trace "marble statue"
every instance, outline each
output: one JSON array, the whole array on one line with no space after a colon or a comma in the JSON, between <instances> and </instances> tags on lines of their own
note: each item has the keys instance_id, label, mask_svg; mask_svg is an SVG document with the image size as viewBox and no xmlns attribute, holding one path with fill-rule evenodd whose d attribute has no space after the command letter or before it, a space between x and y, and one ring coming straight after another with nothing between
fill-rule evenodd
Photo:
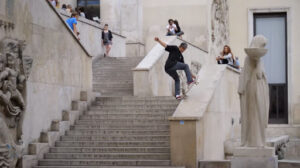
<instances>
[{"instance_id":1,"label":"marble statue","mask_svg":"<svg viewBox=\"0 0 300 168\"><path fill-rule=\"evenodd\" d=\"M267 40L263 35L258 35L253 38L249 48L244 48L247 55L244 63L244 67L241 73L239 81L239 87L238 92L240 96L241 110L241 142L242 146L247 147L265 147L265 131L268 124L269 106L269 89L267 80L263 65L261 59L267 52L267 49L263 48L267 45Z\"/></svg>"},{"instance_id":2,"label":"marble statue","mask_svg":"<svg viewBox=\"0 0 300 168\"><path fill-rule=\"evenodd\" d=\"M22 125L23 117L26 107L26 103L25 99L26 95L26 81L28 78L32 63L32 59L28 56L24 56L22 51L25 49L25 45L24 41L14 40L16 39L4 38L0 43L0 167L15 168L19 159L22 157L22 153L23 148L22 141Z\"/></svg>"}]
</instances>

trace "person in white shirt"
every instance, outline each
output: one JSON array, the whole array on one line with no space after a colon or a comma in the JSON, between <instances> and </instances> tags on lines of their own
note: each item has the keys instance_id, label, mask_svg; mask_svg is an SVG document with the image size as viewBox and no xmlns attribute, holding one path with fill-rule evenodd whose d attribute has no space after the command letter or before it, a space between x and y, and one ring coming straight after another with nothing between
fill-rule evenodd
<instances>
[{"instance_id":1,"label":"person in white shirt","mask_svg":"<svg viewBox=\"0 0 300 168\"><path fill-rule=\"evenodd\" d=\"M220 64L227 64L234 65L235 63L235 59L233 55L229 46L227 45L225 45L222 52L219 54L222 56L218 56L216 59L219 65Z\"/></svg>"},{"instance_id":2,"label":"person in white shirt","mask_svg":"<svg viewBox=\"0 0 300 168\"><path fill-rule=\"evenodd\" d=\"M168 22L169 23L166 28L167 30L167 36L177 35L176 34L177 28L175 24L174 25L174 20L173 19L169 19Z\"/></svg>"},{"instance_id":3,"label":"person in white shirt","mask_svg":"<svg viewBox=\"0 0 300 168\"><path fill-rule=\"evenodd\" d=\"M84 9L85 8L81 7L80 6L79 11L80 16L86 18L84 11Z\"/></svg>"}]
</instances>

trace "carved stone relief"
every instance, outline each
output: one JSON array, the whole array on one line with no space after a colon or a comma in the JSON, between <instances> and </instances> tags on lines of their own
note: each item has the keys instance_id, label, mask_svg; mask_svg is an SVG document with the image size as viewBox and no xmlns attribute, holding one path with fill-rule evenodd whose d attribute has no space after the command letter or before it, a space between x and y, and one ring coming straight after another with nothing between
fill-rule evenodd
<instances>
[{"instance_id":1,"label":"carved stone relief","mask_svg":"<svg viewBox=\"0 0 300 168\"><path fill-rule=\"evenodd\" d=\"M14 30L15 26L15 24L9 21L1 20L0 18L0 30L3 29L6 31L9 31Z\"/></svg>"},{"instance_id":2,"label":"carved stone relief","mask_svg":"<svg viewBox=\"0 0 300 168\"><path fill-rule=\"evenodd\" d=\"M228 44L229 40L229 17L227 0L213 0L211 8L211 41L210 52L212 56L218 56L219 54L222 50L224 45Z\"/></svg>"},{"instance_id":3,"label":"carved stone relief","mask_svg":"<svg viewBox=\"0 0 300 168\"><path fill-rule=\"evenodd\" d=\"M32 63L32 59L28 56L23 56L23 51L26 46L24 41L17 40L9 38L4 38L0 43L0 164L7 165L8 164L10 168L16 167L17 161L22 155L22 123L23 117L26 107L26 80L28 79Z\"/></svg>"}]
</instances>

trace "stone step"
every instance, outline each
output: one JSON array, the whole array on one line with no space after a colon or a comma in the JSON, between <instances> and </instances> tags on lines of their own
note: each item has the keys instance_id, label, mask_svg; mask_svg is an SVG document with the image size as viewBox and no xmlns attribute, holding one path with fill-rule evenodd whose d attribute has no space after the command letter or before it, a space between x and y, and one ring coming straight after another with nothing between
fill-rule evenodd
<instances>
[{"instance_id":1,"label":"stone step","mask_svg":"<svg viewBox=\"0 0 300 168\"><path fill-rule=\"evenodd\" d=\"M134 114L136 113L131 114L125 113L127 112L123 112L112 114L114 113L104 114L99 113L97 114L87 114L90 112L88 112L81 116L80 115L80 119L115 119L166 119L164 118L160 118L166 116L166 113L156 113L158 112L153 113L139 114L140 113ZM119 109L122 110L132 110L130 109ZM103 111L107 111L107 109L104 109ZM100 111L102 110L93 110L96 111ZM140 111L144 111L142 108ZM112 109L108 109L109 110L114 110ZM94 118L91 118L92 117Z\"/></svg>"},{"instance_id":2,"label":"stone step","mask_svg":"<svg viewBox=\"0 0 300 168\"><path fill-rule=\"evenodd\" d=\"M116 81L112 80L103 80L101 81L95 82L95 84L99 84L97 83L102 84L115 84L113 85L117 84L119 85L128 84L133 84L133 81L131 80L120 80Z\"/></svg>"},{"instance_id":3,"label":"stone step","mask_svg":"<svg viewBox=\"0 0 300 168\"><path fill-rule=\"evenodd\" d=\"M95 89L93 89L93 91L101 93L101 95L106 96L132 96L133 94L133 90L127 91L118 92L110 91L103 91Z\"/></svg>"},{"instance_id":4,"label":"stone step","mask_svg":"<svg viewBox=\"0 0 300 168\"><path fill-rule=\"evenodd\" d=\"M49 149L50 153L168 153L170 152L170 148L166 147L101 147L80 147L53 147Z\"/></svg>"},{"instance_id":5,"label":"stone step","mask_svg":"<svg viewBox=\"0 0 300 168\"><path fill-rule=\"evenodd\" d=\"M93 90L99 90L100 92L101 93L106 92L121 93L130 93L128 92L132 93L131 92L133 93L133 87L128 87L118 88L114 87L116 88L112 87L105 87L93 86Z\"/></svg>"},{"instance_id":6,"label":"stone step","mask_svg":"<svg viewBox=\"0 0 300 168\"><path fill-rule=\"evenodd\" d=\"M174 109L176 109L176 106L178 106L178 102L174 101L161 101L163 102L155 101L148 101L150 102L143 101L145 102L139 101L122 101L118 102L116 101L114 102L110 101L106 101L100 102L102 101L100 101L93 102L92 106L117 106L124 107L129 106L127 107L138 106L152 107L150 106L159 107L170 107Z\"/></svg>"},{"instance_id":7,"label":"stone step","mask_svg":"<svg viewBox=\"0 0 300 168\"><path fill-rule=\"evenodd\" d=\"M68 166L36 166L32 168L186 168L184 167L167 166L137 166L139 167L135 166L99 166L101 167L97 166L70 166L72 167Z\"/></svg>"},{"instance_id":8,"label":"stone step","mask_svg":"<svg viewBox=\"0 0 300 168\"><path fill-rule=\"evenodd\" d=\"M170 160L89 160L78 159L76 160L68 160L64 159L60 160L54 159L43 159L45 160L40 160L38 163L39 166L169 166L170 164Z\"/></svg>"},{"instance_id":9,"label":"stone step","mask_svg":"<svg viewBox=\"0 0 300 168\"><path fill-rule=\"evenodd\" d=\"M126 113L132 113L136 114L134 113L144 112L148 114L165 113L175 112L175 108L165 109L151 109L153 108L147 109L131 109L127 108L117 109L100 109L94 108L96 109L90 109L89 113L90 112L91 112L108 113L110 114L115 113L119 114Z\"/></svg>"},{"instance_id":10,"label":"stone step","mask_svg":"<svg viewBox=\"0 0 300 168\"><path fill-rule=\"evenodd\" d=\"M125 76L133 76L133 73L132 69L131 71L132 67L120 67L119 69L115 69L108 67L103 67L99 68L94 68L93 71L93 76L96 75L103 75L110 76L114 75Z\"/></svg>"},{"instance_id":11,"label":"stone step","mask_svg":"<svg viewBox=\"0 0 300 168\"><path fill-rule=\"evenodd\" d=\"M122 114L129 115L146 114L160 114L166 116L172 116L172 115L174 112L174 110L162 111L153 111L151 112L143 110L117 110L119 111L109 110L102 111L94 110L96 111L91 111L85 112L85 114L92 115L118 115Z\"/></svg>"},{"instance_id":12,"label":"stone step","mask_svg":"<svg viewBox=\"0 0 300 168\"><path fill-rule=\"evenodd\" d=\"M112 142L104 141L57 141L55 144L56 147L169 147L169 141L116 141Z\"/></svg>"},{"instance_id":13,"label":"stone step","mask_svg":"<svg viewBox=\"0 0 300 168\"><path fill-rule=\"evenodd\" d=\"M93 87L94 92L95 91L99 91L101 94L102 96L104 92L105 93L133 93L133 89L132 87L128 88L122 88L118 89L114 88L109 88L97 87ZM128 95L117 95L120 96L130 96ZM111 94L114 96L117 96L115 95Z\"/></svg>"},{"instance_id":14,"label":"stone step","mask_svg":"<svg viewBox=\"0 0 300 168\"><path fill-rule=\"evenodd\" d=\"M125 105L107 105L109 104L102 105L98 104L100 105L95 105L90 109L173 109L175 110L177 106L176 104L165 104L161 105L157 104L149 105L139 104L131 105L129 104Z\"/></svg>"},{"instance_id":15,"label":"stone step","mask_svg":"<svg viewBox=\"0 0 300 168\"><path fill-rule=\"evenodd\" d=\"M137 135L117 136L109 135L111 136L103 135L98 135L88 136L84 135L80 136L71 136L67 135L69 136L63 136L61 137L61 141L169 141L169 136L161 135L151 135L153 136Z\"/></svg>"},{"instance_id":16,"label":"stone step","mask_svg":"<svg viewBox=\"0 0 300 168\"><path fill-rule=\"evenodd\" d=\"M124 60L101 60L101 62L94 62L94 65L102 65L117 64L130 64L135 65L139 62L141 61L139 60L128 59Z\"/></svg>"},{"instance_id":17,"label":"stone step","mask_svg":"<svg viewBox=\"0 0 300 168\"><path fill-rule=\"evenodd\" d=\"M163 104L178 105L179 103L180 102L173 100L120 100L108 100L102 99L104 100L99 100L92 103L96 105L98 104L111 105L136 105L134 104L143 105L165 105Z\"/></svg>"},{"instance_id":18,"label":"stone step","mask_svg":"<svg viewBox=\"0 0 300 168\"><path fill-rule=\"evenodd\" d=\"M115 89L129 88L133 87L133 83L122 84L114 83L116 84L110 83L95 83L94 82L93 87L106 88L117 88Z\"/></svg>"},{"instance_id":19,"label":"stone step","mask_svg":"<svg viewBox=\"0 0 300 168\"><path fill-rule=\"evenodd\" d=\"M140 125L144 124L147 125L154 124L152 125L161 124L167 124L170 122L167 119L163 120L141 120L131 119L125 120L121 119L117 119L109 120L103 119L101 120L80 120L76 121L76 125L104 125L108 124L125 125Z\"/></svg>"},{"instance_id":20,"label":"stone step","mask_svg":"<svg viewBox=\"0 0 300 168\"><path fill-rule=\"evenodd\" d=\"M120 89L129 88L133 86L133 84L132 83L128 84L121 84L123 85L117 84L112 84L111 83L115 82L114 83L120 82L123 80L115 79L116 80L112 80L108 82L102 83L101 81L96 83L95 81L93 84L94 87L103 88L113 88ZM103 80L105 79L100 79ZM131 80L130 82L132 82ZM111 85L109 85L110 83Z\"/></svg>"},{"instance_id":21,"label":"stone step","mask_svg":"<svg viewBox=\"0 0 300 168\"><path fill-rule=\"evenodd\" d=\"M66 135L87 135L85 136L93 135L169 135L169 130L133 130L128 130L110 129L104 129L98 130L100 129L86 130L87 129L82 130L78 129L80 130L74 130L66 131Z\"/></svg>"},{"instance_id":22,"label":"stone step","mask_svg":"<svg viewBox=\"0 0 300 168\"><path fill-rule=\"evenodd\" d=\"M119 99L124 100L177 100L172 96L125 96L121 97L105 96L99 96L95 98L97 99L96 100L108 99L113 100L121 100Z\"/></svg>"},{"instance_id":23,"label":"stone step","mask_svg":"<svg viewBox=\"0 0 300 168\"><path fill-rule=\"evenodd\" d=\"M122 75L118 76L119 75L115 76L117 74L104 75L94 74L93 77L93 79L97 79L92 81L95 83L97 83L103 81L101 80L114 81L112 82L117 81L131 81L133 80L133 76L131 75L126 76ZM100 80L97 80L98 79Z\"/></svg>"},{"instance_id":24,"label":"stone step","mask_svg":"<svg viewBox=\"0 0 300 168\"><path fill-rule=\"evenodd\" d=\"M147 125L128 125L124 126L120 125L111 125L107 124L107 125L89 125L77 125L71 126L71 130L84 129L120 129L120 130L124 129L141 130L167 130L169 129L169 125L167 124Z\"/></svg>"},{"instance_id":25,"label":"stone step","mask_svg":"<svg viewBox=\"0 0 300 168\"><path fill-rule=\"evenodd\" d=\"M300 161L298 160L279 160L278 167L279 168L299 168L300 166Z\"/></svg>"},{"instance_id":26,"label":"stone step","mask_svg":"<svg viewBox=\"0 0 300 168\"><path fill-rule=\"evenodd\" d=\"M174 110L176 109L176 105L121 105L117 106L111 105L107 105L103 106L99 105L100 106L93 106L92 105L91 110L135 110L133 109L140 110L149 109L158 110L162 110L160 109L167 110Z\"/></svg>"},{"instance_id":27,"label":"stone step","mask_svg":"<svg viewBox=\"0 0 300 168\"><path fill-rule=\"evenodd\" d=\"M174 97L170 96L159 96L155 97L151 96L147 97L131 96L115 97L106 96L102 96L100 97L96 97L96 100L109 99L113 99L117 100L115 99L130 100L142 100L146 101L157 100L155 101L160 100L177 100Z\"/></svg>"},{"instance_id":28,"label":"stone step","mask_svg":"<svg viewBox=\"0 0 300 168\"><path fill-rule=\"evenodd\" d=\"M87 120L96 119L94 120L103 119L125 119L123 120L130 119L138 119L143 120L143 119L162 120L168 119L169 116L165 114L159 114L155 113L157 114L94 114L90 115L86 114L79 117L80 120Z\"/></svg>"},{"instance_id":29,"label":"stone step","mask_svg":"<svg viewBox=\"0 0 300 168\"><path fill-rule=\"evenodd\" d=\"M170 158L170 154L168 153L48 153L44 155L45 160L46 159L132 159L139 160L143 159L148 160L169 160Z\"/></svg>"}]
</instances>

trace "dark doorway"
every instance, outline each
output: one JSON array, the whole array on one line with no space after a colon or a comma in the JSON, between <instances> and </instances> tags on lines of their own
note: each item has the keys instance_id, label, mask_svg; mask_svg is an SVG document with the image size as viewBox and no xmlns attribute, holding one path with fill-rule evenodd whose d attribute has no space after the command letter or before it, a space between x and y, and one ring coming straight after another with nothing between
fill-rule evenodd
<instances>
[{"instance_id":1,"label":"dark doorway","mask_svg":"<svg viewBox=\"0 0 300 168\"><path fill-rule=\"evenodd\" d=\"M77 0L77 7L83 7L85 11L86 17L88 19L93 20L93 17L99 17L100 19L100 0Z\"/></svg>"},{"instance_id":2,"label":"dark doorway","mask_svg":"<svg viewBox=\"0 0 300 168\"><path fill-rule=\"evenodd\" d=\"M264 63L268 81L269 82L270 98L270 102L269 123L274 124L288 124L288 92L287 57L287 24L286 13L254 13L254 35L260 34L265 36L268 40L268 43L266 47L268 51L267 55L263 57L263 63Z\"/></svg>"}]
</instances>

